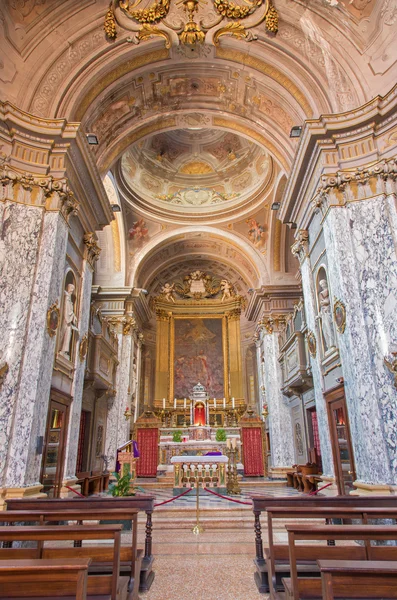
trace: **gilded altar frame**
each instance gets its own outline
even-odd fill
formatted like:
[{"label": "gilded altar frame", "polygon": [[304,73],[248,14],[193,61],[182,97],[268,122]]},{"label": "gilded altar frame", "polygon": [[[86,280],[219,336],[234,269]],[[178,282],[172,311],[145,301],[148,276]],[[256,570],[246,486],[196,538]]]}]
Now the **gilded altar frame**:
[{"label": "gilded altar frame", "polygon": [[[156,360],[155,393],[152,405],[161,409],[163,398],[167,398],[169,407],[173,405],[174,397],[174,365],[175,343],[175,319],[222,319],[222,340],[223,358],[224,396],[228,401],[232,397],[236,398],[236,403],[243,402],[243,387],[240,330],[240,321],[242,302],[241,297],[234,297],[224,303],[218,299],[196,299],[182,300],[172,303],[156,298],[153,305],[156,315]],[[210,395],[211,390],[207,390]]]},{"label": "gilded altar frame", "polygon": [[[170,344],[169,367],[169,374],[170,372],[168,397],[170,404],[174,397],[174,385],[175,345],[175,320],[218,319],[222,320],[222,340],[223,362],[223,375],[224,395],[227,400],[230,396],[229,381],[229,347],[228,324],[227,316],[223,313],[215,314],[202,314],[192,314],[172,315],[170,319]],[[206,390],[210,393],[212,391]]]}]

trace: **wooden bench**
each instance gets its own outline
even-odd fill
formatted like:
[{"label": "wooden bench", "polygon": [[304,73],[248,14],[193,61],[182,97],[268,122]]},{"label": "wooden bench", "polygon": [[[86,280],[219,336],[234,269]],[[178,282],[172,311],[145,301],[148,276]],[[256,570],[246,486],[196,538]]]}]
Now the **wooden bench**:
[{"label": "wooden bench", "polygon": [[[324,519],[328,520],[335,518],[343,520],[346,519],[350,522],[352,519],[361,520],[365,525],[369,520],[376,519],[397,519],[397,508],[386,508],[382,509],[370,508],[353,508],[334,507],[322,508],[316,507],[311,509],[302,507],[294,508],[283,508],[267,507],[267,513],[268,535],[268,549],[264,550],[266,563],[260,568],[264,579],[271,578],[271,588],[275,591],[283,590],[282,577],[288,577],[290,572],[288,545],[283,545],[275,544],[274,539],[274,519],[281,519],[284,521],[287,519]],[[313,570],[314,565],[302,564],[298,564],[298,571],[315,576],[317,569]]]},{"label": "wooden bench", "polygon": [[88,568],[91,562],[90,558],[80,559],[42,559],[6,560],[0,561],[0,599],[5,600],[21,600],[25,598],[47,598],[67,600],[87,600],[87,582]]},{"label": "wooden bench", "polygon": [[[293,599],[321,597],[321,579],[317,577],[298,577],[298,563],[303,561],[316,564],[318,560],[326,559],[335,560],[384,561],[397,560],[397,546],[372,546],[370,541],[397,541],[397,526],[377,525],[307,525],[300,524],[296,525],[285,525],[288,533],[289,559],[291,577],[282,580],[286,592],[285,596]],[[328,546],[316,544],[296,544],[297,541],[325,541],[330,538],[337,540],[352,541],[363,541],[365,545]],[[272,591],[272,598],[284,598],[283,594]]]},{"label": "wooden bench", "polygon": [[[260,518],[263,511],[267,511],[268,507],[277,508],[284,508],[293,510],[301,508],[305,509],[309,511],[313,508],[335,509],[342,508],[367,508],[382,509],[384,508],[397,509],[397,496],[374,496],[370,498],[366,497],[340,496],[327,497],[315,496],[288,497],[260,496],[252,496],[253,505],[256,555],[254,560],[256,567],[256,571],[254,575],[255,582],[260,593],[270,593],[270,587],[268,577],[268,571],[264,555],[263,547],[261,522]],[[284,518],[294,518],[294,514],[293,516]],[[311,518],[309,517],[299,517],[302,518]],[[281,585],[281,579],[278,583]]]},{"label": "wooden bench", "polygon": [[[91,558],[93,564],[112,562],[112,572],[108,574],[89,574],[87,582],[87,596],[103,600],[126,600],[130,598],[128,591],[129,577],[120,577],[120,554],[122,525],[91,525],[69,526],[20,526],[8,527],[0,526],[0,541],[14,542],[37,541],[36,548],[0,548],[0,565],[2,560],[35,559],[82,559]],[[44,542],[74,541],[75,540],[87,541],[92,540],[109,540],[114,543],[110,546],[103,543],[96,545],[92,544],[80,547],[58,545],[47,547]]]},{"label": "wooden bench", "polygon": [[393,561],[339,561],[321,560],[317,562],[320,569],[322,582],[322,598],[325,600],[333,600],[338,597],[345,598],[378,598],[383,599],[388,598],[397,598],[397,562]]},{"label": "wooden bench", "polygon": [[93,472],[89,471],[87,472],[81,472],[76,474],[77,479],[76,483],[81,486],[81,493],[86,497],[94,493],[100,493],[108,489],[109,478],[110,474],[101,472]]},{"label": "wooden bench", "polygon": [[154,578],[155,574],[152,568],[154,558],[152,554],[152,518],[155,497],[143,494],[130,497],[105,497],[83,498],[39,499],[11,499],[6,501],[8,510],[22,510],[26,512],[37,511],[45,512],[71,510],[84,510],[89,514],[94,510],[100,510],[109,511],[115,509],[135,509],[146,512],[145,542],[144,555],[141,566],[139,592],[145,592],[149,590]]},{"label": "wooden bench", "polygon": [[[90,511],[88,515],[86,511],[79,510],[55,511],[48,512],[34,511],[27,512],[21,511],[9,511],[0,512],[0,523],[12,525],[16,523],[37,523],[42,525],[46,523],[55,523],[63,521],[77,521],[79,525],[84,521],[123,521],[127,520],[131,521],[131,525],[132,543],[130,547],[122,546],[120,552],[121,575],[129,575],[130,579],[128,588],[132,593],[132,599],[134,600],[138,598],[141,565],[143,556],[143,551],[137,549],[137,521],[138,509],[122,509],[100,510],[96,509]],[[106,572],[102,563],[101,572]],[[80,546],[81,542],[76,541],[75,545]],[[98,565],[94,570],[99,571]]]}]

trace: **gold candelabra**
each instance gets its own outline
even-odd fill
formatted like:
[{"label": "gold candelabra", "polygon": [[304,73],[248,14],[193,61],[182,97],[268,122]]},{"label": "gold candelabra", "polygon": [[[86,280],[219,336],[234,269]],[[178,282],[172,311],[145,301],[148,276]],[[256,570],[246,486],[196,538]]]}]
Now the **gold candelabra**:
[{"label": "gold candelabra", "polygon": [[228,464],[227,475],[227,493],[230,495],[238,495],[242,492],[238,482],[237,461],[237,455],[238,451],[237,447],[230,447],[226,449],[226,454],[229,460]]},{"label": "gold candelabra", "polygon": [[192,530],[193,534],[198,535],[204,532],[204,528],[200,523],[200,518],[199,497],[199,491],[200,485],[198,473],[198,468],[197,470],[195,479],[196,485],[196,524],[193,528]]}]

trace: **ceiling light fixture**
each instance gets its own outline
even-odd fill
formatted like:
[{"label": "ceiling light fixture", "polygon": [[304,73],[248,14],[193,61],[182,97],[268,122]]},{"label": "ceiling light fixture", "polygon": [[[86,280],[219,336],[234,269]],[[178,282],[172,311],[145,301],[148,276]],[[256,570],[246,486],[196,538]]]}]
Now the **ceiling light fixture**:
[{"label": "ceiling light fixture", "polygon": [[95,134],[91,133],[87,133],[86,136],[89,145],[98,145],[99,143],[98,138]]},{"label": "ceiling light fixture", "polygon": [[302,126],[295,126],[291,128],[290,133],[290,138],[298,138],[301,136],[302,130]]}]

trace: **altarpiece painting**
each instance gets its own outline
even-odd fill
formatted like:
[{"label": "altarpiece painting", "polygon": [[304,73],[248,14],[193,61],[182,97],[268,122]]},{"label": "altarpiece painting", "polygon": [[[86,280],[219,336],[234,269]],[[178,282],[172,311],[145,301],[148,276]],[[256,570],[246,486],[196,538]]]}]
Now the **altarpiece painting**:
[{"label": "altarpiece painting", "polygon": [[188,398],[193,387],[199,382],[205,387],[210,397],[222,398],[225,394],[224,389],[224,327],[222,318],[202,318],[193,317],[189,318],[174,318],[174,353],[173,357],[174,377],[174,396],[178,398]]}]

